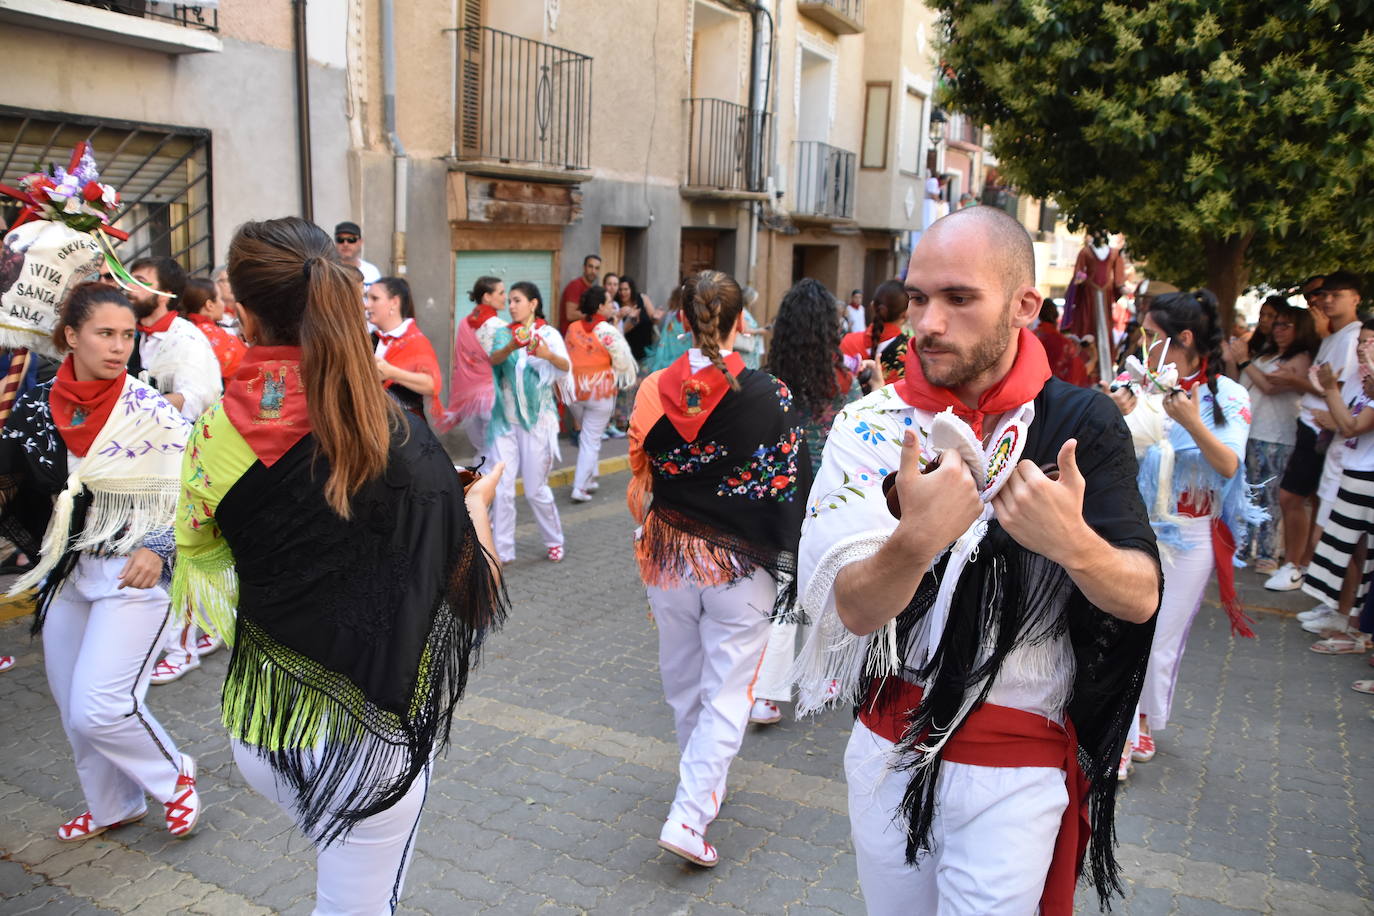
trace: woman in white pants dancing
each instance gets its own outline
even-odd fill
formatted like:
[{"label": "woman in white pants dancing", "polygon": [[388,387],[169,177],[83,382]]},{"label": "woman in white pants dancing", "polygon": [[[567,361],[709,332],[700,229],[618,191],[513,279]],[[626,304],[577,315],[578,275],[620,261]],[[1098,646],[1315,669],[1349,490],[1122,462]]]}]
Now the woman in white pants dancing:
[{"label": "woman in white pants dancing", "polygon": [[695,346],[665,369],[648,376],[641,385],[631,418],[630,459],[634,476],[627,499],[640,526],[635,553],[658,629],[660,669],[666,698],[673,710],[680,752],[679,784],[658,841],[662,847],[701,866],[715,866],[719,855],[704,837],[724,798],[729,767],[740,746],[753,702],[752,687],[763,659],[772,617],[789,616],[794,602],[796,550],[810,471],[802,430],[787,387],[766,372],[747,370],[731,347],[743,302],[739,285],[724,273],[707,271],[688,279],[682,290],[682,319],[692,330]]},{"label": "woman in white pants dancing", "polygon": [[35,631],[43,634],[48,681],[70,742],[88,810],[58,828],[59,841],[80,841],[145,817],[148,794],[163,805],[165,825],[174,836],[187,836],[196,825],[201,811],[193,759],[182,754],[144,703],[158,651],[172,622],[165,584],[174,546],[171,532],[179,491],[179,466],[191,425],[153,389],[126,374],[125,365],[134,345],[136,317],[129,302],[119,290],[88,282],[75,288],[65,302],[53,342],[68,354],[53,382],[22,395],[0,437],[0,528],[38,563],[12,588],[12,594],[39,586]]}]

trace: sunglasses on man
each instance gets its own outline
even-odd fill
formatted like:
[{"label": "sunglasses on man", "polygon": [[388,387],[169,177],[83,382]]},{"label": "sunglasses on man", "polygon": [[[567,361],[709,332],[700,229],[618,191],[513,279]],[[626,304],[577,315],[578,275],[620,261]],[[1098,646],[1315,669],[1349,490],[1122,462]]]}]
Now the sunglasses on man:
[{"label": "sunglasses on man", "polygon": [[359,240],[359,236],[343,235],[336,235],[334,239],[337,244],[356,244]]}]

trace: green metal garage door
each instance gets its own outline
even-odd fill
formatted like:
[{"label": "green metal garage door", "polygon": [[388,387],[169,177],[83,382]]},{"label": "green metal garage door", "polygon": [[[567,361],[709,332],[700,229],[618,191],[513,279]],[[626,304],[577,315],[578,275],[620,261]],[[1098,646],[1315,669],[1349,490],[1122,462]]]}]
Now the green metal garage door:
[{"label": "green metal garage door", "polygon": [[[489,275],[501,278],[508,289],[515,281],[532,281],[542,292],[546,318],[555,318],[559,292],[554,286],[552,251],[521,251],[500,250],[496,251],[461,251],[456,253],[456,282],[455,323],[466,317],[474,306],[468,297],[478,277]],[[509,318],[508,312],[503,312],[503,317]]]}]

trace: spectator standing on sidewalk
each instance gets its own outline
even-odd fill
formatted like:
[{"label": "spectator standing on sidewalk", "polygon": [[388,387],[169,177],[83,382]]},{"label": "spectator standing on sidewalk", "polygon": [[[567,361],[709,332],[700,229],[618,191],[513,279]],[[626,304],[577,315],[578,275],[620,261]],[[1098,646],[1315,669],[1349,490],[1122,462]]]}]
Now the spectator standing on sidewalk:
[{"label": "spectator standing on sidewalk", "polygon": [[136,316],[124,293],[96,283],[78,285],[63,304],[53,343],[68,354],[53,381],[21,396],[0,437],[0,471],[10,483],[1,511],[4,530],[18,536],[36,565],[11,588],[11,595],[38,586],[34,632],[43,634],[46,676],[71,746],[87,811],[56,829],[58,841],[81,841],[145,817],[147,794],[163,805],[165,826],[173,836],[187,836],[201,814],[194,760],[179,750],[144,702],[157,653],[171,627],[166,589],[174,550],[172,527],[181,493],[179,469],[191,426],[157,391],[126,373],[126,363],[135,347]]},{"label": "spectator standing on sidewalk", "polygon": [[1329,409],[1326,418],[1318,414],[1319,420],[1330,420],[1336,434],[1330,449],[1339,451],[1342,471],[1338,491],[1302,586],[1304,591],[1324,602],[1317,608],[1299,615],[1306,629],[1325,637],[1312,646],[1313,652],[1330,655],[1363,653],[1370,648],[1369,636],[1361,632],[1358,619],[1374,561],[1369,552],[1368,536],[1374,528],[1374,410],[1369,409],[1374,383],[1374,319],[1362,323],[1357,346],[1358,370],[1342,386],[1329,365],[1320,365],[1316,373]]},{"label": "spectator standing on sidewalk", "polygon": [[716,271],[703,271],[682,284],[681,313],[696,345],[669,367],[644,379],[631,417],[630,458],[633,475],[626,501],[640,530],[634,550],[658,631],[660,671],[666,699],[673,711],[680,754],[678,787],[659,836],[659,846],[707,868],[718,863],[718,853],[704,838],[726,795],[728,769],[740,746],[750,715],[752,687],[768,641],[770,613],[790,616],[795,594],[795,552],[810,472],[802,431],[787,387],[766,372],[747,370],[731,348],[744,299],[735,279]]},{"label": "spectator standing on sidewalk", "polygon": [[364,291],[381,276],[380,270],[373,264],[362,257],[363,245],[362,231],[359,225],[348,220],[337,224],[334,230],[334,242],[340,259],[343,264],[361,271]]},{"label": "spectator standing on sidewalk", "polygon": [[564,287],[560,301],[557,324],[559,332],[565,332],[568,326],[581,319],[580,306],[581,297],[586,290],[598,284],[598,277],[601,266],[600,255],[590,254],[584,257],[582,265],[582,274],[571,281]]},{"label": "spectator standing on sidewalk", "polygon": [[[1281,480],[1279,498],[1284,524],[1285,562],[1264,582],[1268,590],[1285,591],[1301,588],[1305,571],[1321,533],[1324,511],[1322,503],[1334,498],[1340,472],[1339,457],[1329,459],[1330,433],[1322,434],[1313,412],[1326,409],[1325,397],[1306,372],[1300,374],[1295,367],[1281,367],[1270,374],[1271,382],[1280,390],[1293,390],[1302,394],[1293,450]],[[1359,331],[1357,312],[1361,297],[1358,278],[1341,270],[1324,278],[1320,288],[1304,293],[1309,303],[1326,317],[1330,332],[1319,347],[1314,364],[1328,364],[1339,381],[1344,382],[1356,372],[1356,347]],[[1315,496],[1317,504],[1315,519],[1309,512]],[[1325,500],[1320,492],[1324,486],[1329,492]]]},{"label": "spectator standing on sidewalk", "polygon": [[583,293],[580,308],[583,319],[569,326],[564,338],[572,368],[560,384],[560,395],[580,431],[576,468],[571,495],[573,502],[588,502],[598,487],[597,472],[603,435],[609,424],[619,390],[631,387],[637,379],[637,367],[625,338],[613,323],[618,308],[607,290],[594,285]]},{"label": "spectator standing on sidewalk", "polygon": [[1269,376],[1281,366],[1290,366],[1295,375],[1306,373],[1320,344],[1309,310],[1290,305],[1283,297],[1271,297],[1262,310],[1272,312],[1266,336],[1257,350],[1254,345],[1258,330],[1249,342],[1233,341],[1223,347],[1229,374],[1233,373],[1250,393],[1252,420],[1246,455],[1247,479],[1259,494],[1259,503],[1269,516],[1252,528],[1240,556],[1266,576],[1278,568],[1281,555],[1282,509],[1278,496],[1279,482],[1293,449],[1301,396],[1298,391],[1274,384]]},{"label": "spectator standing on sidewalk", "polygon": [[233,647],[220,703],[235,762],[246,783],[283,809],[318,851],[315,913],[394,913],[414,846],[434,757],[445,741],[481,640],[504,619],[505,607],[485,513],[498,470],[465,493],[452,463],[422,420],[396,406],[382,390],[352,281],[322,229],[295,217],[241,225],[231,243],[229,261],[234,287],[243,297],[245,331],[256,343],[222,401],[198,421],[182,470],[188,510],[178,516],[173,607],[180,614],[193,610]]}]

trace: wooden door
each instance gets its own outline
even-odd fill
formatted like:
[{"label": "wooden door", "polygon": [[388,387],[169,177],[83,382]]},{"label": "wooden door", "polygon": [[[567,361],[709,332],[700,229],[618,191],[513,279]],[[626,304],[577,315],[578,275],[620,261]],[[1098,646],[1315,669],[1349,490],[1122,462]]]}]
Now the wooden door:
[{"label": "wooden door", "polygon": [[600,245],[601,267],[603,278],[606,273],[614,273],[618,275],[624,271],[625,235],[625,229],[618,227],[602,227]]},{"label": "wooden door", "polygon": [[703,270],[714,269],[716,264],[716,253],[719,236],[719,232],[708,230],[683,230],[681,238],[680,259],[680,277],[684,278]]}]

